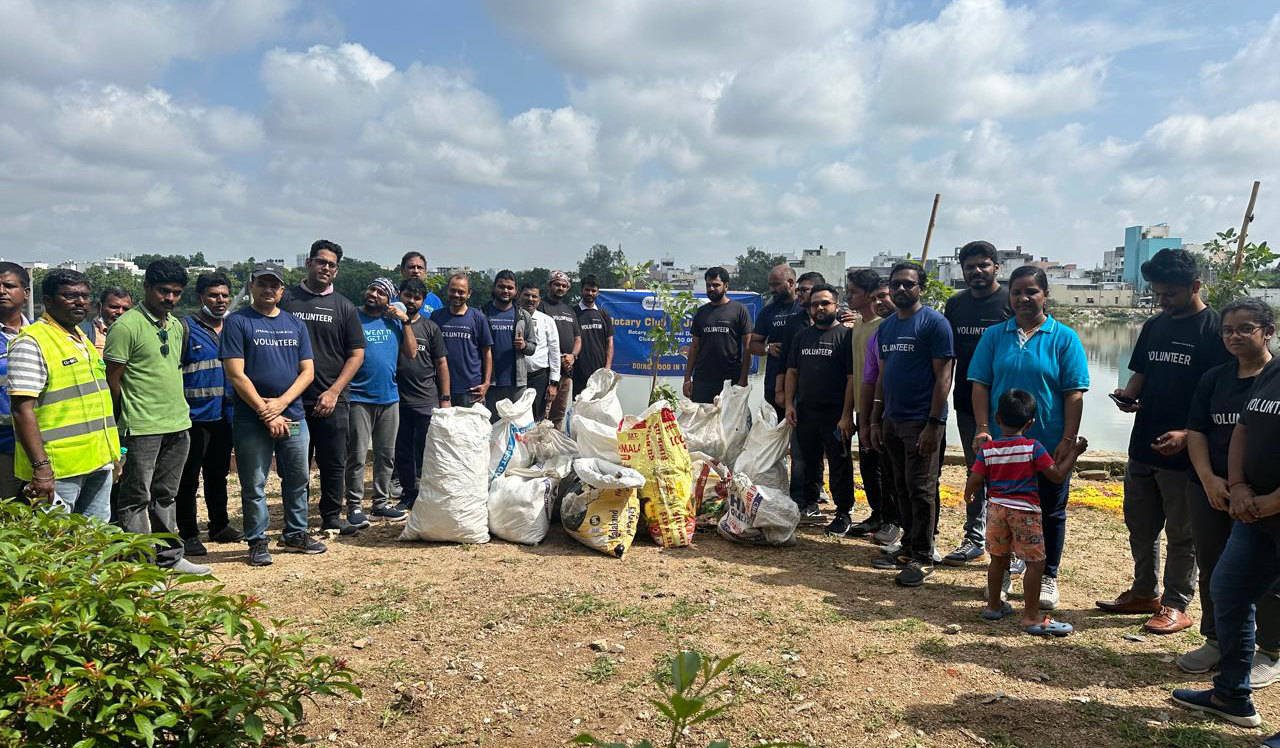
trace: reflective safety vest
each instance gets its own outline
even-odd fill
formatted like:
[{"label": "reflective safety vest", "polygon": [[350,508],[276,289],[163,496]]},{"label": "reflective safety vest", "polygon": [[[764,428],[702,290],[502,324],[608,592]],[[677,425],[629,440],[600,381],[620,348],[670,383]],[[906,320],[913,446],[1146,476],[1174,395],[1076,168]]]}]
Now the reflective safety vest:
[{"label": "reflective safety vest", "polygon": [[[83,351],[69,340],[67,331],[47,316],[38,322],[25,326],[15,340],[30,336],[38,344],[47,369],[48,377],[44,390],[35,400],[35,415],[42,442],[56,478],[63,479],[86,474],[120,458],[120,441],[113,413],[113,405],[105,373],[105,363],[90,342]],[[31,480],[33,472],[30,459],[19,440],[15,454],[15,474],[23,480]]]}]

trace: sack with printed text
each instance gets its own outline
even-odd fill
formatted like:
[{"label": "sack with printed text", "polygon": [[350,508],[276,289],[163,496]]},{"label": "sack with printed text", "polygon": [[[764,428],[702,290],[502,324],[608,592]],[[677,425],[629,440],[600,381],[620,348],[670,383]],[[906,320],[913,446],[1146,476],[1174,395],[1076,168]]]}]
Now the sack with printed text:
[{"label": "sack with printed text", "polygon": [[730,482],[729,496],[724,513],[717,525],[717,532],[727,539],[739,542],[761,545],[790,545],[794,543],[795,532],[799,519],[799,508],[786,492],[752,484],[744,477],[735,475]]},{"label": "sack with printed text", "polygon": [[559,484],[571,471],[571,461],[566,457],[558,457],[545,465],[526,468],[510,468],[490,483],[488,498],[488,511],[489,531],[493,536],[512,542],[531,545],[541,542],[548,533]]},{"label": "sack with printed text", "polygon": [[579,458],[573,462],[573,470],[581,490],[575,490],[564,497],[561,508],[561,522],[567,533],[588,547],[610,556],[622,558],[634,539],[640,515],[638,489],[646,483],[644,477],[634,470],[604,460]]},{"label": "sack with printed text", "polygon": [[623,409],[617,393],[617,389],[621,380],[621,375],[607,368],[601,368],[591,374],[581,393],[574,398],[572,411],[574,415],[608,426],[616,430],[623,416]]},{"label": "sack with printed text", "polygon": [[690,453],[700,452],[719,460],[725,460],[726,444],[720,416],[720,400],[718,396],[713,404],[695,403],[687,399],[681,398],[676,405],[677,421],[685,436],[685,440]]},{"label": "sack with printed text", "polygon": [[720,415],[721,431],[725,443],[723,455],[729,461],[742,452],[752,426],[752,421],[749,403],[750,388],[735,385],[730,380],[726,380],[718,400]]},{"label": "sack with printed text", "polygon": [[724,510],[729,491],[729,484],[732,474],[728,466],[717,459],[701,452],[691,451],[692,495],[695,513],[700,524],[705,523],[713,524]]},{"label": "sack with printed text", "polygon": [[504,399],[497,402],[495,406],[499,419],[492,425],[489,458],[490,480],[499,477],[508,469],[526,467],[532,463],[532,456],[524,441],[524,435],[534,424],[532,409],[536,393],[535,389],[525,388],[515,401]]},{"label": "sack with printed text", "polygon": [[696,518],[692,498],[692,469],[690,456],[673,411],[665,400],[658,400],[638,416],[625,416],[618,432],[618,449],[622,464],[638,471],[647,481],[640,492],[643,513],[651,536],[662,547],[683,547],[691,544],[696,526]]},{"label": "sack with printed text", "polygon": [[756,485],[787,492],[789,484],[785,458],[790,442],[792,427],[785,420],[779,421],[773,406],[762,404],[753,423],[744,448],[734,462],[733,471],[735,476],[741,475]]},{"label": "sack with printed text", "polygon": [[426,439],[419,492],[400,539],[475,543],[488,542],[488,500],[490,413],[481,403],[466,408],[456,407],[437,409],[433,415]]}]

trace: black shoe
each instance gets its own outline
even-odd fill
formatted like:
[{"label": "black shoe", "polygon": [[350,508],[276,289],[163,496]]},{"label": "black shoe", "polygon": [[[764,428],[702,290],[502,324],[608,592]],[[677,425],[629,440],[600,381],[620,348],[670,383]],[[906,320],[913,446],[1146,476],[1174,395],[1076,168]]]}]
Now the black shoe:
[{"label": "black shoe", "polygon": [[851,537],[860,537],[872,534],[879,530],[881,523],[879,519],[874,516],[872,516],[851,526],[846,534]]},{"label": "black shoe", "polygon": [[826,534],[838,537],[843,537],[849,532],[851,525],[851,519],[849,515],[844,513],[837,513],[834,519],[826,528]]},{"label": "black shoe", "polygon": [[208,555],[208,550],[201,542],[198,537],[193,537],[183,539],[184,557],[195,557]]},{"label": "black shoe", "polygon": [[322,521],[321,529],[327,531],[337,531],[340,536],[355,535],[359,530],[359,528],[349,523],[336,513],[323,518]]},{"label": "black shoe", "polygon": [[279,543],[282,548],[289,551],[310,554],[319,554],[326,552],[326,546],[321,542],[311,538],[307,532],[302,532],[283,536]]},{"label": "black shoe", "polygon": [[406,503],[402,498],[401,501],[396,504],[395,509],[402,512],[407,513],[411,513],[413,504],[411,503]]},{"label": "black shoe", "polygon": [[912,560],[899,573],[895,579],[896,583],[905,587],[917,587],[922,585],[926,579],[932,575],[934,568],[932,564],[927,564],[918,560]]},{"label": "black shoe", "polygon": [[356,508],[348,510],[347,515],[347,522],[358,529],[368,528],[372,523],[360,508]]},{"label": "black shoe", "polygon": [[909,557],[901,555],[894,553],[886,553],[872,560],[871,565],[873,568],[885,570],[899,570],[905,567],[909,561]]},{"label": "black shoe", "polygon": [[215,531],[210,531],[209,536],[211,542],[220,543],[233,543],[243,541],[243,535],[229,524]]},{"label": "black shoe", "polygon": [[254,541],[249,544],[249,558],[248,563],[252,566],[265,566],[270,565],[274,562],[268,549],[268,542],[265,538],[261,540]]},{"label": "black shoe", "polygon": [[811,503],[801,509],[800,516],[798,524],[812,526],[826,523],[826,516],[816,503]]},{"label": "black shoe", "polygon": [[374,507],[371,512],[371,516],[375,519],[392,522],[399,522],[407,520],[408,516],[407,512],[388,506]]}]

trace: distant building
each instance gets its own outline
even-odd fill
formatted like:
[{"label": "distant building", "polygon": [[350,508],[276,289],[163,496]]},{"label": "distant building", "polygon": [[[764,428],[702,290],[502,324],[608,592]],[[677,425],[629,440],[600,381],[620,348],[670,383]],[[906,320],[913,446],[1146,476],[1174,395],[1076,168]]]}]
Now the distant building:
[{"label": "distant building", "polygon": [[1103,255],[1103,262],[1100,275],[1103,280],[1110,282],[1119,282],[1123,280],[1123,275],[1125,255],[1125,246],[1118,246],[1111,250],[1105,251]]},{"label": "distant building", "polygon": [[1122,279],[1138,291],[1146,291],[1147,285],[1141,274],[1141,266],[1162,249],[1176,249],[1182,246],[1181,239],[1169,236],[1168,224],[1163,223],[1152,226],[1133,226],[1125,229],[1124,259]]},{"label": "distant building", "polygon": [[93,263],[94,266],[102,267],[108,270],[123,270],[129,272],[133,275],[139,277],[144,275],[145,271],[137,266],[132,260],[118,257],[110,257]]},{"label": "distant building", "polygon": [[1134,290],[1126,283],[1104,283],[1098,284],[1067,281],[1063,283],[1052,283],[1051,301],[1069,306],[1100,308],[1135,307],[1136,297]]},{"label": "distant building", "polygon": [[305,268],[306,262],[309,258],[309,252],[296,253],[294,268]]},{"label": "distant building", "polygon": [[786,256],[787,262],[796,272],[797,276],[807,272],[819,272],[828,283],[839,287],[843,285],[846,268],[846,253],[842,251],[831,252],[821,245],[814,249],[801,249],[797,255]]}]

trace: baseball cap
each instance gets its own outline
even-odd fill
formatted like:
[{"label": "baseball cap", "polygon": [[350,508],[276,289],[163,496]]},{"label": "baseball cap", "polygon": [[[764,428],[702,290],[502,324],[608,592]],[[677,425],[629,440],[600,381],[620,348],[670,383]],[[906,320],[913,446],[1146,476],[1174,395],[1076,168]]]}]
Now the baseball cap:
[{"label": "baseball cap", "polygon": [[282,283],[284,283],[284,271],[277,264],[269,262],[260,262],[255,264],[251,272],[250,281],[254,280],[262,276],[269,275],[276,277]]}]

